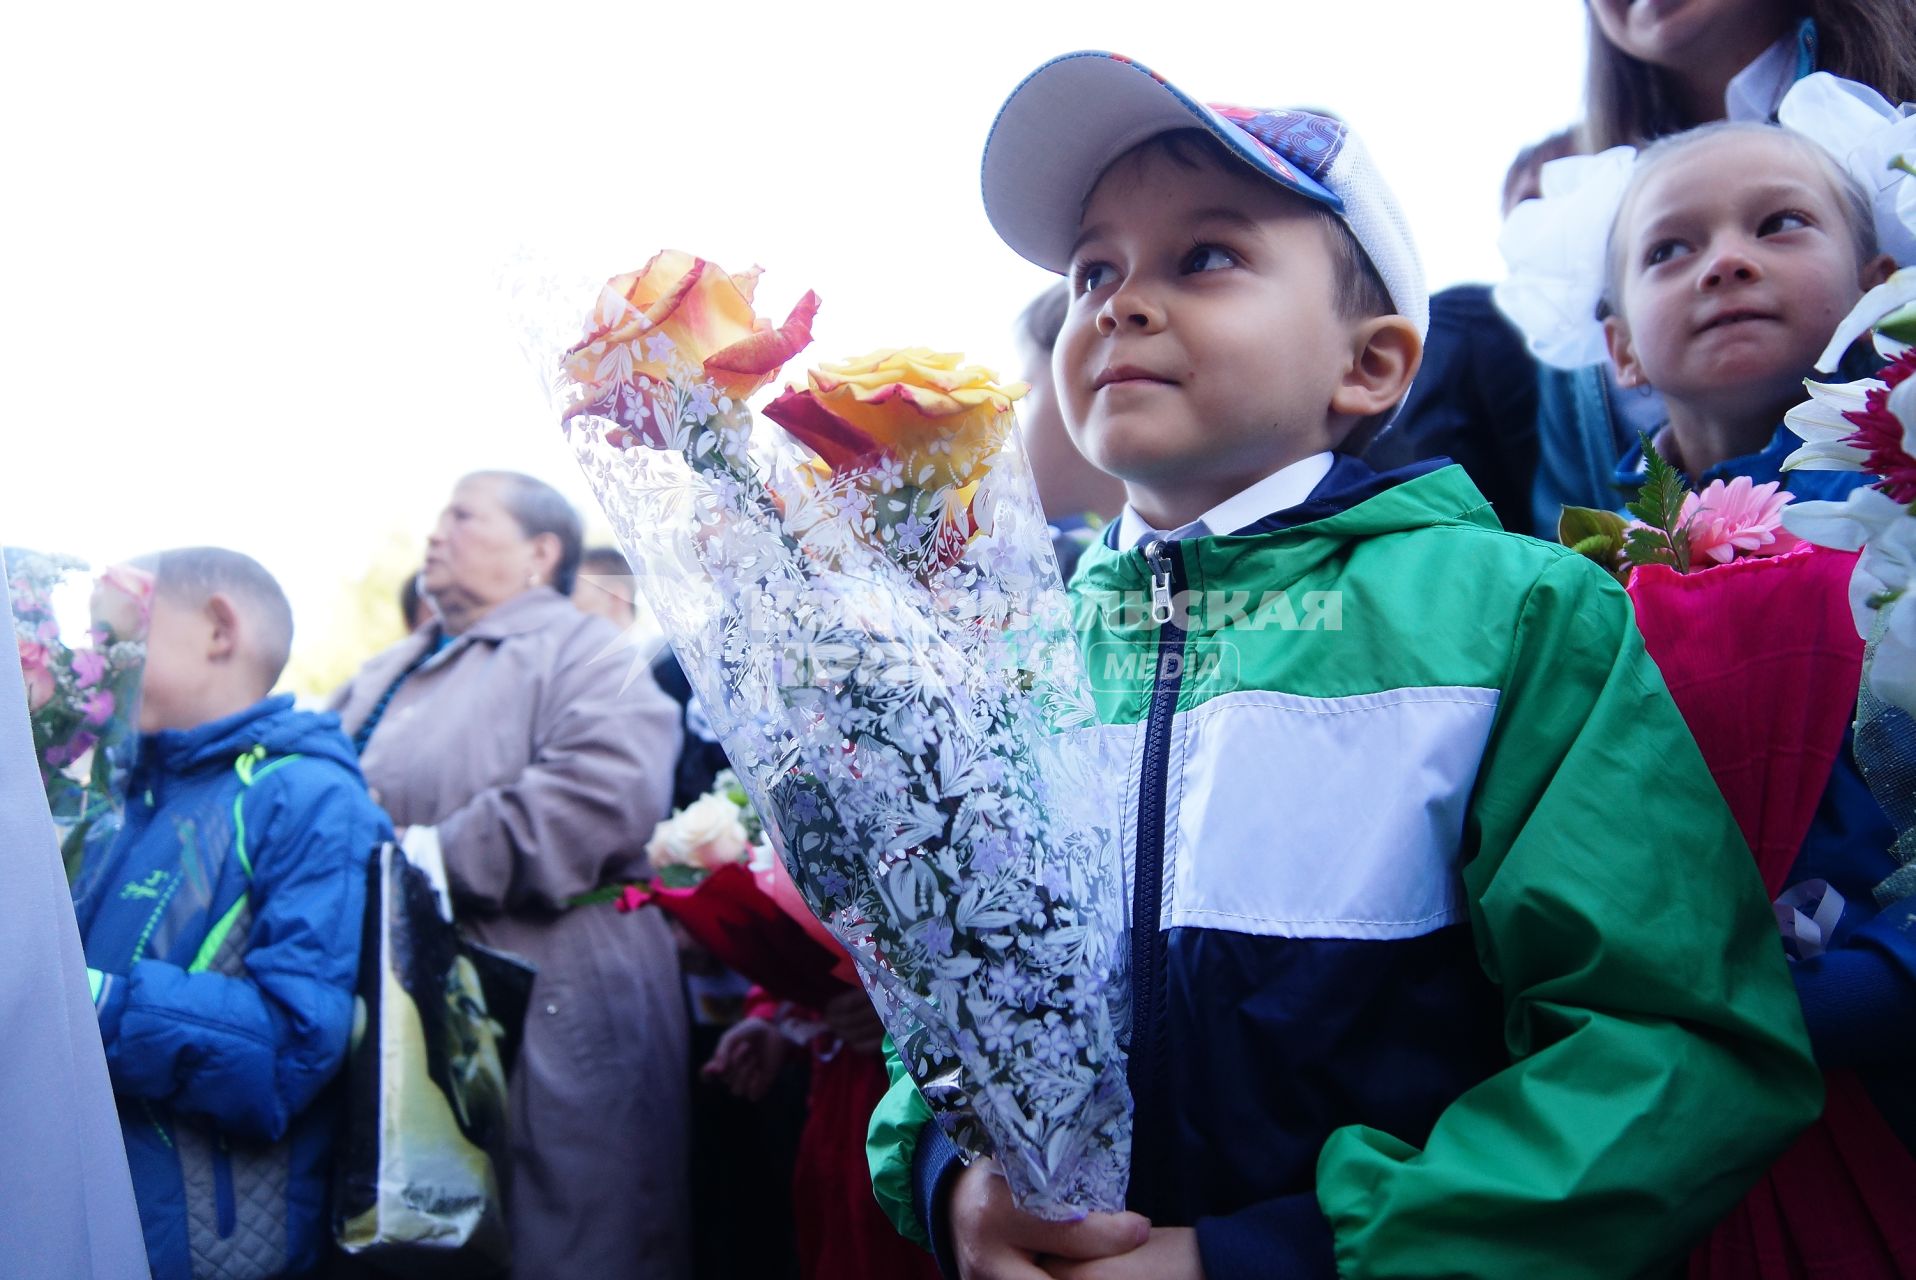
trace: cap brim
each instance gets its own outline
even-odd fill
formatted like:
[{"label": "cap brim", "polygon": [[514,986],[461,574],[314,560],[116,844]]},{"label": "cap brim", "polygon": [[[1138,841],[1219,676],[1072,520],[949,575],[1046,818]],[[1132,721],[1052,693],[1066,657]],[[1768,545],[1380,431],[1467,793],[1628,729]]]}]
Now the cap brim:
[{"label": "cap brim", "polygon": [[1005,243],[1026,259],[1057,273],[1066,272],[1083,205],[1097,179],[1114,159],[1153,136],[1177,129],[1202,128],[1261,175],[1302,196],[1341,213],[1342,201],[1314,179],[1259,148],[1238,129],[1140,64],[1108,51],[1087,51],[1061,55],[1038,68],[1013,91],[997,115],[986,144],[982,169],[983,196],[988,218]]}]

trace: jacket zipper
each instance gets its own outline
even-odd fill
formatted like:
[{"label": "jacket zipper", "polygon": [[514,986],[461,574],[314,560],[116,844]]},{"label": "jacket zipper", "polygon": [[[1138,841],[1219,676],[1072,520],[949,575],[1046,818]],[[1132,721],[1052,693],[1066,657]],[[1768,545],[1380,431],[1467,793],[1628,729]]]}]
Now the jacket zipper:
[{"label": "jacket zipper", "polygon": [[224,1134],[215,1138],[213,1158],[216,1228],[218,1237],[223,1240],[231,1237],[236,1227],[236,1198],[230,1149]]},{"label": "jacket zipper", "polygon": [[1160,921],[1164,824],[1170,734],[1180,692],[1186,631],[1175,619],[1175,594],[1186,589],[1185,566],[1176,544],[1154,539],[1143,549],[1151,575],[1152,617],[1158,636],[1141,769],[1130,959],[1133,983],[1132,1040],[1128,1074],[1135,1115],[1129,1206],[1153,1218],[1163,1213],[1161,1190],[1170,1153],[1168,1113],[1163,1098],[1168,1054],[1162,1025],[1165,943]]}]

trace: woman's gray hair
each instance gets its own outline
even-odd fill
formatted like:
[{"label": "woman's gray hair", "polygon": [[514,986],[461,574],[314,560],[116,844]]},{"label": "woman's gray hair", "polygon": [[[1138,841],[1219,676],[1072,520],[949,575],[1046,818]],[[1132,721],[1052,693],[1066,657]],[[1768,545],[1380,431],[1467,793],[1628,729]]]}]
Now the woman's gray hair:
[{"label": "woman's gray hair", "polygon": [[552,585],[560,594],[569,596],[575,583],[583,550],[583,532],[581,519],[570,503],[553,487],[538,479],[522,473],[499,470],[470,473],[461,479],[460,484],[478,480],[497,481],[502,503],[528,539],[550,533],[558,538],[561,550]]}]

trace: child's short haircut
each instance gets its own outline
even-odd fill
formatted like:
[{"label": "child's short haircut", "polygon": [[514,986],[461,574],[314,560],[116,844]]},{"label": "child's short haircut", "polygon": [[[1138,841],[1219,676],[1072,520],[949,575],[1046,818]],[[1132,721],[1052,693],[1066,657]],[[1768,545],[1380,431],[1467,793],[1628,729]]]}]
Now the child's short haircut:
[{"label": "child's short haircut", "polygon": [[1540,196],[1540,175],[1543,166],[1551,161],[1583,153],[1582,139],[1576,126],[1571,126],[1520,149],[1507,169],[1502,190],[1502,209],[1505,216],[1523,200]]},{"label": "child's short haircut", "polygon": [[581,555],[579,571],[587,574],[605,576],[630,576],[630,565],[622,551],[612,547],[598,546],[585,549]]},{"label": "child's short haircut", "polygon": [[256,647],[253,657],[267,692],[277,683],[289,659],[294,631],[293,613],[280,585],[266,569],[251,557],[228,549],[206,546],[168,550],[138,561],[155,574],[155,594],[187,608],[200,608],[217,593],[229,596],[251,626]]},{"label": "child's short haircut", "polygon": [[1651,174],[1685,152],[1725,136],[1755,136],[1785,141],[1810,160],[1831,190],[1844,217],[1860,269],[1880,252],[1870,196],[1824,147],[1802,134],[1777,125],[1748,121],[1719,121],[1659,140],[1643,150],[1634,163],[1627,188],[1611,226],[1605,253],[1603,288],[1598,307],[1599,320],[1617,312],[1623,266],[1619,233],[1630,223],[1639,190]]}]

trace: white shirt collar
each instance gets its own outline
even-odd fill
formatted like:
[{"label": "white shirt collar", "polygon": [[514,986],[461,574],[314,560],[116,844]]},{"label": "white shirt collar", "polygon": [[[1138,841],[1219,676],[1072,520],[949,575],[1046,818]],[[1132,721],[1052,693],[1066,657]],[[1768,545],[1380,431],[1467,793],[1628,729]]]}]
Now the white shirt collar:
[{"label": "white shirt collar", "polygon": [[[1283,467],[1208,510],[1199,519],[1210,535],[1228,535],[1274,512],[1284,510],[1302,503],[1330,471],[1334,456],[1329,452],[1321,452]],[[1150,534],[1163,533],[1146,522],[1128,502],[1119,517],[1118,546],[1122,551],[1134,548]]]},{"label": "white shirt collar", "polygon": [[1728,120],[1766,122],[1774,116],[1783,98],[1794,82],[1799,50],[1799,37],[1793,28],[1732,78],[1725,90],[1725,107]]}]

